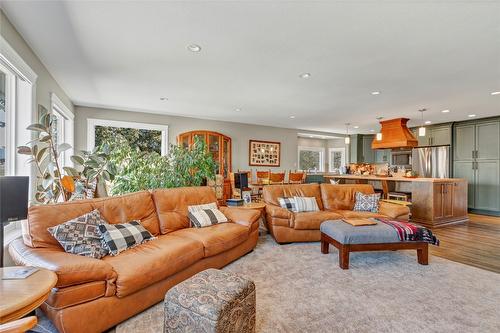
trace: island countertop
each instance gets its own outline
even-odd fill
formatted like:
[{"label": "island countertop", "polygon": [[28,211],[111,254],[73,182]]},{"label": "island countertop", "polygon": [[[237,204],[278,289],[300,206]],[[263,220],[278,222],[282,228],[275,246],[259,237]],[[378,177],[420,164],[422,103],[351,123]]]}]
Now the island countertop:
[{"label": "island countertop", "polygon": [[389,181],[410,182],[447,182],[466,181],[465,179],[457,178],[431,178],[419,177],[413,178],[398,176],[388,177],[373,175],[349,175],[346,174],[342,175],[327,175],[323,177],[329,179],[331,178],[336,179],[345,179],[370,181]]}]

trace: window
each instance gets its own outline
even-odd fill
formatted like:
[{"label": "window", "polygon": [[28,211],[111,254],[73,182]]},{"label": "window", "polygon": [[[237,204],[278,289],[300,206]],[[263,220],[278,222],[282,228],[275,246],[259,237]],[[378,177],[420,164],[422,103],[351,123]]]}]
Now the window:
[{"label": "window", "polygon": [[329,148],[329,172],[335,172],[339,171],[340,168],[346,165],[346,149],[344,148]]},{"label": "window", "polygon": [[6,175],[6,148],[7,143],[6,124],[6,111],[5,107],[6,99],[5,101],[6,83],[6,74],[2,71],[0,71],[0,176]]},{"label": "window", "polygon": [[166,155],[168,150],[168,126],[143,123],[116,121],[96,119],[88,119],[88,127],[87,148],[90,150],[99,145],[105,140],[113,137],[117,135],[122,135],[128,140],[131,145],[137,147],[142,151],[155,151],[162,155]]},{"label": "window", "polygon": [[305,171],[309,171],[324,172],[324,148],[312,147],[306,147],[298,146],[298,169]]},{"label": "window", "polygon": [[58,145],[62,143],[68,143],[72,148],[63,152],[60,157],[60,161],[63,166],[67,166],[70,165],[70,156],[73,155],[74,149],[74,116],[56,95],[52,92],[51,97],[52,112],[51,110],[52,125],[51,129],[55,144]]}]

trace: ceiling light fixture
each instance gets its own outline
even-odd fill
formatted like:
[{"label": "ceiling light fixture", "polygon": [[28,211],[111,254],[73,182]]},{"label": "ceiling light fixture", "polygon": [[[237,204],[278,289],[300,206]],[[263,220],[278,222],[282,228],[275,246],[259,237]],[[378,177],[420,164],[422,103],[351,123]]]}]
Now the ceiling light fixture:
[{"label": "ceiling light fixture", "polygon": [[[382,139],[382,133],[380,132],[379,131],[376,135],[376,139],[377,141],[381,141]],[[380,116],[376,118],[380,124],[380,121],[384,118]]]},{"label": "ceiling light fixture", "polygon": [[371,132],[375,132],[375,130],[373,129],[368,130]]},{"label": "ceiling light fixture", "polygon": [[201,50],[201,46],[200,46],[196,44],[191,44],[187,46],[187,49],[192,52],[200,52]]},{"label": "ceiling light fixture", "polygon": [[500,95],[500,91],[495,91],[490,94],[492,95]]},{"label": "ceiling light fixture", "polygon": [[469,114],[468,117],[471,118],[476,117],[476,114]]},{"label": "ceiling light fixture", "polygon": [[379,95],[380,93],[380,91],[374,91],[370,93],[373,95]]},{"label": "ceiling light fixture", "polygon": [[295,119],[295,117],[296,116],[292,115],[288,118],[293,119]]},{"label": "ceiling light fixture", "polygon": [[345,126],[346,124],[346,134],[345,141],[344,139],[346,145],[349,145],[350,143],[349,129],[350,123],[346,123]]},{"label": "ceiling light fixture", "polygon": [[161,102],[162,101],[165,101],[169,99],[166,97],[160,97]]},{"label": "ceiling light fixture", "polygon": [[240,112],[241,110],[241,108],[235,108],[235,110],[233,111]]},{"label": "ceiling light fixture", "polygon": [[430,122],[432,121],[429,120],[425,121],[426,126],[427,125],[432,123]]},{"label": "ceiling light fixture", "polygon": [[359,129],[359,126],[355,125],[357,126],[352,127],[355,129]]},{"label": "ceiling light fixture", "polygon": [[306,79],[311,77],[311,73],[302,73],[301,75],[300,73],[300,78]]},{"label": "ceiling light fixture", "polygon": [[445,110],[440,111],[443,113],[448,113],[451,111],[449,109],[445,109]]},{"label": "ceiling light fixture", "polygon": [[419,126],[418,133],[419,137],[425,137],[426,133],[426,129],[424,125],[424,112],[428,110],[424,108],[418,110],[421,114],[421,118],[422,124],[420,128]]}]

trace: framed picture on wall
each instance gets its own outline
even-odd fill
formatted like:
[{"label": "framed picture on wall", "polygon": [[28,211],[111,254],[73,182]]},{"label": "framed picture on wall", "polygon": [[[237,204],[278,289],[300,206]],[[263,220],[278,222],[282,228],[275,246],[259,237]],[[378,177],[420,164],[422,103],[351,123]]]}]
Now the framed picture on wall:
[{"label": "framed picture on wall", "polygon": [[265,141],[257,140],[249,140],[249,166],[257,166],[280,167],[280,142]]}]

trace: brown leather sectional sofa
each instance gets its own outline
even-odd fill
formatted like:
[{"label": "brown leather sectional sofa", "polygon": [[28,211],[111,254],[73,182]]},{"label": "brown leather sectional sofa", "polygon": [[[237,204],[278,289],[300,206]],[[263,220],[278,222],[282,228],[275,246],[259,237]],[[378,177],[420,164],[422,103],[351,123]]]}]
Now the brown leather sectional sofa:
[{"label": "brown leather sectional sofa", "polygon": [[[278,243],[320,241],[320,226],[323,221],[345,218],[370,217],[391,218],[401,220],[409,220],[409,209],[404,206],[380,201],[379,213],[353,211],[355,200],[355,193],[360,192],[367,194],[375,193],[373,187],[367,184],[340,184],[336,185],[330,184],[299,184],[295,185],[274,185],[263,187],[263,198],[266,205],[266,220],[270,232]],[[278,201],[278,197],[291,197],[293,196],[315,197],[320,211],[295,213],[280,207]]]},{"label": "brown leather sectional sofa", "polygon": [[[169,288],[196,273],[208,268],[220,268],[251,251],[257,244],[259,211],[220,207],[231,222],[198,229],[189,227],[186,206],[215,202],[217,197],[209,187],[193,187],[139,192],[118,197],[30,207],[27,224],[23,225],[23,237],[10,244],[9,252],[17,264],[46,268],[57,273],[59,281],[42,307],[60,332],[101,332],[161,301]],[[100,260],[66,253],[59,244],[47,231],[48,227],[57,225],[97,208],[109,223],[121,223],[138,219],[157,239],[128,250],[117,256],[106,256]]]}]

